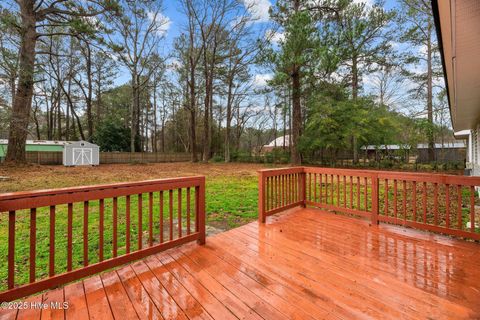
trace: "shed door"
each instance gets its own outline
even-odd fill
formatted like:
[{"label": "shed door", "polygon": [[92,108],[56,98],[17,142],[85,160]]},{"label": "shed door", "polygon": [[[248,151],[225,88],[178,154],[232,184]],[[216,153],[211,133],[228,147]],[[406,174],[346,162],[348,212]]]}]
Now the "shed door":
[{"label": "shed door", "polygon": [[76,165],[92,165],[92,149],[86,148],[73,148],[73,164]]}]

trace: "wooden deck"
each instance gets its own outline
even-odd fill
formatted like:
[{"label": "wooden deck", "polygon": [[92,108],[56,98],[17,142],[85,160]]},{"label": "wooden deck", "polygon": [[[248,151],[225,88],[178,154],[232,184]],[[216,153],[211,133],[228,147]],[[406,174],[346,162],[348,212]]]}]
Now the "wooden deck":
[{"label": "wooden deck", "polygon": [[371,226],[365,221],[312,209],[295,209],[279,215],[268,217],[265,225],[254,222],[236,229],[207,238],[207,245],[188,244],[131,264],[25,300],[33,303],[68,302],[70,308],[63,310],[30,308],[16,312],[3,311],[1,319],[139,319],[318,319],[406,318],[417,319],[480,319],[480,245],[395,226]]}]

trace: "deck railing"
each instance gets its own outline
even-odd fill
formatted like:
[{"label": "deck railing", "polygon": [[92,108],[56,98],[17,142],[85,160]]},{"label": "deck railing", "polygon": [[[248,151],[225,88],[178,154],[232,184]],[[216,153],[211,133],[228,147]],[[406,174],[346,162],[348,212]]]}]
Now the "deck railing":
[{"label": "deck railing", "polygon": [[9,193],[0,195],[0,237],[5,236],[2,241],[7,252],[2,252],[7,259],[2,260],[0,270],[3,274],[0,278],[6,280],[1,284],[0,301],[10,301],[124,264],[187,242],[196,240],[202,245],[205,241],[205,178],[202,176],[145,181],[28,192]]},{"label": "deck railing", "polygon": [[[267,216],[298,205],[316,207],[365,217],[371,220],[372,224],[383,222],[411,227],[461,237],[480,240],[480,210],[476,208],[480,203],[475,187],[480,186],[480,177],[472,177],[436,174],[326,168],[304,167],[294,167],[296,168],[260,170],[259,175],[259,221],[264,222]],[[293,200],[277,201],[288,197],[288,186],[293,172],[295,177],[293,183],[299,191]]]}]

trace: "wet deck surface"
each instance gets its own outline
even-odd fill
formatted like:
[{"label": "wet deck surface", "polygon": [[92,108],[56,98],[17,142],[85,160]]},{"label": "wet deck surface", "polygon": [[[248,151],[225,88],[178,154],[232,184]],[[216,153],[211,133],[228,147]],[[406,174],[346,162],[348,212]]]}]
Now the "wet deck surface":
[{"label": "wet deck surface", "polygon": [[37,303],[68,302],[69,308],[64,310],[32,308],[15,312],[3,312],[2,319],[206,319],[350,319],[371,318],[453,319],[480,319],[480,245],[392,226],[369,227],[368,222],[311,209],[301,209],[268,218],[265,227],[254,222],[239,228],[207,238],[207,245],[202,247],[195,244],[186,245],[109,272],[24,300]]}]

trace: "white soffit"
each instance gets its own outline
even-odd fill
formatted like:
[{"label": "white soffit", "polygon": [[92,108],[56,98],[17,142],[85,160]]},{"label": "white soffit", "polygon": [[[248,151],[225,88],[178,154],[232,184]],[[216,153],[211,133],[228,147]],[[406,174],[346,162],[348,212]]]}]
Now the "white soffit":
[{"label": "white soffit", "polygon": [[437,0],[438,6],[440,25],[442,36],[444,60],[445,60],[445,71],[447,75],[452,120],[453,126],[456,131],[467,129],[473,129],[480,120],[480,0]]}]

